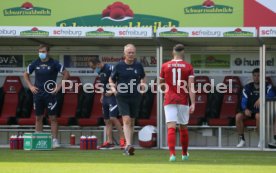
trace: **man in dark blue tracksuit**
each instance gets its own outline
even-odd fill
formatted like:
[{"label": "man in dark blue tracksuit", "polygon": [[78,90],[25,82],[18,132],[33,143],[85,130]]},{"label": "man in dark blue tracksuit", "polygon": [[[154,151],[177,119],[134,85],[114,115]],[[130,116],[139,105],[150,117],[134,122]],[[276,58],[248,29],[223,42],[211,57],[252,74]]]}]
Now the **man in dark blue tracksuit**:
[{"label": "man in dark blue tracksuit", "polygon": [[134,128],[134,124],[135,118],[138,118],[139,109],[142,98],[142,93],[145,89],[145,74],[144,69],[141,63],[136,61],[135,57],[136,53],[136,49],[134,45],[129,44],[124,47],[124,55],[125,59],[116,64],[109,80],[111,86],[112,92],[116,95],[116,99],[118,104],[119,111],[123,118],[123,124],[124,132],[126,140],[126,147],[123,154],[129,156],[134,154],[134,148],[132,145]]},{"label": "man in dark blue tracksuit", "polygon": [[[29,88],[33,94],[34,102],[34,107],[36,115],[36,121],[35,128],[36,132],[41,132],[43,127],[42,120],[46,108],[51,121],[51,127],[53,138],[53,148],[60,147],[57,139],[58,127],[56,116],[56,104],[57,106],[56,94],[61,88],[61,83],[57,84],[56,83],[58,73],[61,73],[63,76],[62,80],[65,80],[69,78],[69,74],[67,70],[65,70],[64,66],[57,61],[53,59],[49,56],[49,47],[46,45],[41,45],[38,50],[39,54],[38,53],[39,58],[35,60],[30,64],[28,66],[24,74],[24,78]],[[35,71],[35,82],[33,85],[30,79],[30,75]]]},{"label": "man in dark blue tracksuit", "polygon": [[[245,145],[244,130],[243,120],[249,118],[256,119],[256,125],[257,131],[258,133],[260,119],[260,115],[259,111],[260,101],[259,96],[260,98],[259,81],[259,69],[257,68],[252,71],[253,78],[253,82],[250,83],[246,85],[245,86],[242,92],[241,109],[242,111],[237,114],[236,117],[236,125],[240,139],[240,141],[238,145],[237,143],[237,147],[244,147]],[[275,96],[275,93],[273,89],[271,84],[266,83],[266,98],[270,98]],[[260,147],[260,143],[259,142],[258,147]]]},{"label": "man in dark blue tracksuit", "polygon": [[106,125],[106,129],[107,141],[104,142],[100,147],[100,149],[113,149],[114,147],[112,136],[113,123],[117,129],[119,133],[120,139],[120,147],[123,149],[125,145],[125,141],[123,132],[121,124],[119,120],[118,119],[119,113],[117,103],[114,94],[109,93],[107,85],[109,84],[109,78],[113,69],[113,65],[105,64],[100,61],[98,57],[94,57],[89,60],[88,65],[97,73],[98,73],[100,81],[103,86],[103,92],[101,96],[101,100],[103,113],[104,120]]}]

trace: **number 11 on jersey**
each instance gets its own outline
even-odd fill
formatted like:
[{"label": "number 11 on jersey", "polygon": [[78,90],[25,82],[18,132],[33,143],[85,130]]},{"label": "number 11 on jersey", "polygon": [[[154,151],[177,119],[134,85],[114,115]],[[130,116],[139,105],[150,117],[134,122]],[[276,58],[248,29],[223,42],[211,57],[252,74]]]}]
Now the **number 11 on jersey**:
[{"label": "number 11 on jersey", "polygon": [[173,82],[173,86],[176,86],[179,80],[180,82],[181,78],[181,68],[172,68],[172,72],[173,76],[172,78]]}]

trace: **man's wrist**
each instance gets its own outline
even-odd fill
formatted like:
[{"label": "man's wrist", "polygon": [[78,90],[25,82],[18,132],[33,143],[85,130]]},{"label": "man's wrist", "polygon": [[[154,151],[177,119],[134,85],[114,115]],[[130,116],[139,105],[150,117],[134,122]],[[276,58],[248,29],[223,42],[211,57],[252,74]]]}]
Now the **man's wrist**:
[{"label": "man's wrist", "polygon": [[33,84],[29,84],[29,88],[35,87]]}]

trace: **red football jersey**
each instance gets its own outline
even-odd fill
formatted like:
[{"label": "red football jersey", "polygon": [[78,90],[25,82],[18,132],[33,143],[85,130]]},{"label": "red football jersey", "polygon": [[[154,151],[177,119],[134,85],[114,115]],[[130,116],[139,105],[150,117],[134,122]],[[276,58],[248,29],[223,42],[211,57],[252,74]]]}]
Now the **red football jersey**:
[{"label": "red football jersey", "polygon": [[[192,65],[183,60],[172,60],[163,64],[161,70],[160,78],[164,79],[169,88],[166,90],[168,90],[165,94],[164,106],[165,105],[172,104],[176,104],[189,105],[188,81],[188,78],[194,76],[194,73]],[[184,83],[185,81],[186,83],[186,91],[183,89]]]}]

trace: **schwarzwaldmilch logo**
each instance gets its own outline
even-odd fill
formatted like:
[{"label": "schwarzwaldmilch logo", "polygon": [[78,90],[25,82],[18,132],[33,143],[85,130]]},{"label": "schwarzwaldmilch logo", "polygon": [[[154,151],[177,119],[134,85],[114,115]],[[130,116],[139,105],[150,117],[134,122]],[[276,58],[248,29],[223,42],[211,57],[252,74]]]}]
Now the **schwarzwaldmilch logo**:
[{"label": "schwarzwaldmilch logo", "polygon": [[39,30],[39,29],[35,27],[30,30],[20,32],[20,36],[49,36],[49,32],[41,30]]},{"label": "schwarzwaldmilch logo", "polygon": [[102,12],[102,19],[108,19],[114,21],[123,21],[131,19],[133,19],[134,15],[133,11],[132,10],[128,5],[124,4],[121,2],[114,2],[114,3],[110,5],[105,9]]},{"label": "schwarzwaldmilch logo", "polygon": [[187,14],[197,14],[220,13],[233,13],[234,10],[233,7],[224,5],[220,5],[216,4],[213,0],[206,0],[201,4],[203,5],[197,5],[184,8],[184,13]]},{"label": "schwarzwaldmilch logo", "polygon": [[159,27],[179,27],[179,21],[172,19],[159,16],[155,16],[146,14],[139,14],[135,13],[133,9],[128,5],[118,1],[117,1],[108,5],[103,9],[99,11],[93,11],[94,14],[76,17],[59,21],[56,24],[56,26],[65,27],[73,26],[74,27],[86,26],[101,27],[139,27],[137,28],[144,27],[152,27],[155,33]]},{"label": "schwarzwaldmilch logo", "polygon": [[32,3],[28,2],[26,2],[22,4],[21,7],[17,7],[6,9],[3,10],[4,16],[50,16],[51,14],[51,9],[40,7],[35,7]]},{"label": "schwarzwaldmilch logo", "polygon": [[96,36],[101,37],[114,37],[115,33],[110,31],[104,31],[104,29],[102,28],[98,28],[97,30],[93,31],[86,32],[86,36],[89,37],[98,37]]},{"label": "schwarzwaldmilch logo", "polygon": [[240,28],[235,29],[234,31],[224,32],[224,37],[253,37],[254,35],[254,33],[247,31],[242,31],[242,29]]},{"label": "schwarzwaldmilch logo", "polygon": [[169,31],[161,32],[159,34],[160,37],[188,37],[189,35],[189,33],[181,31],[179,31],[175,28],[173,28]]}]

